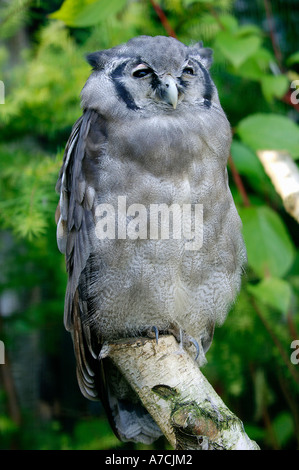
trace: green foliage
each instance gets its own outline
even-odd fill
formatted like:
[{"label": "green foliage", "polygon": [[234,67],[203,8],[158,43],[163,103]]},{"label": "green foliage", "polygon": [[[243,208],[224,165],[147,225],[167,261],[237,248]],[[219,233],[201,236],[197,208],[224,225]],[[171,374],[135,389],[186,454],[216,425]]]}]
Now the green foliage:
[{"label": "green foliage", "polygon": [[258,35],[252,34],[248,34],[246,28],[246,35],[241,28],[236,27],[235,31],[224,30],[219,32],[216,38],[215,43],[226,58],[230,61],[233,66],[237,68],[241,66],[246,60],[255,54],[258,50],[261,44],[261,39]]},{"label": "green foliage", "polygon": [[[57,203],[57,196],[53,191],[61,163],[61,158],[55,158],[44,154],[32,153],[33,147],[26,150],[24,145],[22,150],[14,145],[8,146],[4,145],[0,147],[1,160],[0,163],[0,169],[3,185],[0,191],[0,220],[4,228],[12,228],[15,233],[21,237],[26,237],[30,239],[34,236],[38,237],[44,234],[55,211]],[[18,170],[16,173],[15,158],[18,162]]]},{"label": "green foliage", "polygon": [[295,252],[293,245],[285,226],[278,214],[268,206],[258,205],[259,206],[243,208],[239,211],[243,224],[243,231],[248,257],[248,264],[259,277],[274,276],[279,276],[283,277],[289,270],[294,262]]},{"label": "green foliage", "polygon": [[77,27],[89,27],[97,24],[108,19],[111,15],[115,15],[121,11],[127,2],[127,0],[110,0],[109,3],[96,0],[66,0],[58,11],[50,15],[52,18],[64,21],[68,26]]},{"label": "green foliage", "polygon": [[5,106],[1,108],[0,123],[5,136],[7,126],[10,133],[15,132],[19,135],[27,136],[32,134],[41,136],[49,141],[54,140],[56,132],[61,132],[70,127],[80,114],[80,109],[78,105],[79,96],[82,86],[88,75],[89,68],[83,59],[85,53],[80,47],[76,46],[75,42],[62,24],[58,22],[51,22],[38,33],[38,46],[33,50],[22,51],[24,61],[5,74],[4,80],[7,84],[6,89]]},{"label": "green foliage", "polygon": [[285,116],[267,113],[268,114],[262,114],[253,114],[243,119],[239,124],[237,129],[242,141],[252,148],[254,150],[265,150],[270,149],[285,150],[295,159],[299,159],[299,131],[298,126],[291,120]]},{"label": "green foliage", "polygon": [[2,2],[0,6],[0,37],[5,38],[10,37],[17,33],[18,30],[22,24],[26,19],[28,12],[28,8],[32,2],[32,0],[20,0],[17,2]]},{"label": "green foliage", "polygon": [[[39,420],[22,400],[22,425],[18,425],[7,411],[8,392],[0,394],[0,448],[57,449],[90,449],[129,448],[115,439],[104,418],[93,418],[74,391],[76,386],[66,376],[70,366],[64,366],[62,322],[66,276],[63,258],[56,248],[54,215],[58,198],[54,190],[65,144],[73,123],[81,113],[79,95],[90,70],[84,58],[86,53],[113,46],[141,34],[166,34],[162,23],[149,0],[126,1],[74,0],[39,1],[13,0],[0,5],[0,55],[1,79],[5,84],[5,105],[0,105],[0,254],[2,265],[0,296],[13,294],[17,300],[3,319],[3,329],[0,333],[13,357],[18,356],[17,338],[28,338],[35,331],[40,335],[40,356],[54,356],[63,369],[58,389],[67,389],[67,404],[60,398],[61,415],[52,414],[48,421]],[[158,0],[179,40],[187,44],[201,40],[214,50],[214,63],[211,72],[218,88],[221,102],[233,127],[232,161],[242,180],[250,205],[244,204],[238,182],[230,171],[230,184],[243,224],[243,231],[248,253],[248,262],[241,292],[224,325],[217,329],[204,372],[230,408],[241,418],[250,437],[257,440],[262,448],[287,449],[299,446],[298,367],[290,362],[290,342],[299,337],[299,273],[298,224],[286,214],[282,203],[257,156],[257,149],[278,149],[288,151],[296,162],[299,157],[298,114],[286,96],[292,81],[298,79],[298,38],[284,40],[280,58],[265,25],[266,15],[261,4],[258,15],[254,18],[253,2],[247,1],[248,17],[239,12],[233,0]],[[273,1],[273,14],[280,25],[282,39],[289,29],[284,12],[278,10]],[[289,11],[289,22],[299,11]]]},{"label": "green foliage", "polygon": [[[108,449],[120,447],[121,445],[119,441],[112,432],[108,422],[103,419],[95,418],[91,420],[82,421],[78,423],[74,431],[75,448],[79,450],[83,448],[87,450]],[[100,442],[98,436],[103,436]]]},{"label": "green foliage", "polygon": [[273,428],[277,442],[279,447],[282,448],[285,446],[292,436],[294,432],[294,427],[293,418],[291,414],[292,413],[288,413],[284,412],[277,415],[273,421]]},{"label": "green foliage", "polygon": [[290,66],[294,64],[299,63],[299,51],[295,52],[295,53],[290,55],[287,60],[287,64]]},{"label": "green foliage", "polygon": [[269,306],[275,310],[279,310],[282,314],[286,315],[290,308],[292,295],[292,290],[290,284],[286,281],[284,279],[271,277],[268,277],[263,279],[258,283],[254,285],[248,284],[247,288],[249,293],[250,293],[255,297],[257,301]]},{"label": "green foliage", "polygon": [[[276,76],[272,75],[266,75],[261,78],[261,84],[263,93],[266,99],[271,102],[273,98],[282,98],[288,90],[289,86],[289,81],[286,76],[281,74]],[[297,145],[298,147],[298,140]]]}]

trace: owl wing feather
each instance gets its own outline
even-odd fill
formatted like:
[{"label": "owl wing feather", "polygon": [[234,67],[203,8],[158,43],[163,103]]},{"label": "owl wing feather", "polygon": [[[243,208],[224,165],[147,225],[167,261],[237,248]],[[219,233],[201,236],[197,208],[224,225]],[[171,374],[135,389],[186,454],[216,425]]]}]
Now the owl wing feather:
[{"label": "owl wing feather", "polygon": [[86,110],[74,125],[66,146],[62,165],[56,187],[57,192],[61,195],[56,213],[57,231],[57,239],[59,250],[65,254],[66,266],[68,274],[68,283],[66,292],[64,318],[65,327],[72,333],[75,353],[77,362],[77,375],[80,388],[84,396],[90,399],[99,399],[99,386],[97,382],[97,375],[94,371],[99,368],[98,351],[96,355],[88,325],[82,323],[82,318],[87,315],[87,305],[80,294],[79,280],[89,258],[93,251],[92,235],[95,227],[94,216],[95,192],[91,182],[87,180],[83,167],[83,163],[86,156],[86,148],[89,131],[99,117],[98,113],[93,110]]}]

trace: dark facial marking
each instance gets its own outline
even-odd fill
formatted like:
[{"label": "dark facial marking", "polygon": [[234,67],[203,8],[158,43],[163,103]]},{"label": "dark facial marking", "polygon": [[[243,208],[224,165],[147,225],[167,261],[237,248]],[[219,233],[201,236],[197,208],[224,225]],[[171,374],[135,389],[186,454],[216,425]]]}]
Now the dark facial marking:
[{"label": "dark facial marking", "polygon": [[158,77],[155,73],[153,73],[151,81],[151,87],[154,89],[152,90],[157,90],[161,83]]},{"label": "dark facial marking", "polygon": [[121,79],[123,76],[124,69],[127,63],[128,62],[123,62],[123,63],[119,65],[113,70],[111,74],[111,78],[112,80],[117,93],[118,97],[124,101],[129,109],[133,110],[137,110],[139,109],[134,100],[132,96],[126,88],[121,82]]},{"label": "dark facial marking", "polygon": [[204,79],[205,91],[203,96],[204,100],[204,105],[208,108],[210,108],[211,104],[211,100],[213,95],[213,87],[211,79],[209,74],[202,64],[198,61],[199,60],[194,59],[197,64],[201,70],[204,76]]},{"label": "dark facial marking", "polygon": [[180,86],[180,88],[185,89],[189,86],[189,85],[188,81],[183,79],[182,77],[178,77],[178,81]]}]

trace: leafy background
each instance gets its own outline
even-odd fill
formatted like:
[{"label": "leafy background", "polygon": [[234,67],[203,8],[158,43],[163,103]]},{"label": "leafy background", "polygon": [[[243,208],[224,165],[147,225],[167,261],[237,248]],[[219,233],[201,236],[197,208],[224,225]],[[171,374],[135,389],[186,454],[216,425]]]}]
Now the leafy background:
[{"label": "leafy background", "polygon": [[[288,215],[257,157],[256,150],[266,148],[287,150],[295,161],[299,160],[298,106],[290,101],[291,83],[299,78],[299,3],[295,0],[112,0],[108,2],[101,0],[3,0],[0,5],[0,79],[5,83],[5,104],[0,105],[0,338],[6,345],[6,363],[0,367],[0,449],[139,449],[147,446],[119,443],[110,430],[100,404],[90,403],[81,396],[76,383],[71,339],[62,326],[64,295],[66,280],[64,261],[56,246],[54,215],[58,198],[54,190],[65,144],[73,123],[80,116],[79,93],[91,70],[84,60],[85,53],[113,46],[139,34],[172,34],[186,44],[200,40],[214,49],[213,77],[217,85],[221,101],[231,123],[234,136],[229,164],[230,186],[244,225],[244,236],[248,251],[248,263],[240,296],[222,328],[218,328],[203,372],[229,407],[244,423],[247,433],[264,449],[299,449],[299,366],[291,362],[291,342],[299,337],[299,282],[298,223]],[[152,448],[168,448],[162,437]]]}]

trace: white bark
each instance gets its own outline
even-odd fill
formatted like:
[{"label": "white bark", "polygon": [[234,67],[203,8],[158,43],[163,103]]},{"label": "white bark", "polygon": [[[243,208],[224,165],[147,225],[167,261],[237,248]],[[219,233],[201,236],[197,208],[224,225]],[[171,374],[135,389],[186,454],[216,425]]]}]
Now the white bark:
[{"label": "white bark", "polygon": [[297,166],[290,156],[286,152],[270,150],[263,151],[258,151],[257,154],[266,172],[270,178],[277,192],[282,199],[286,211],[299,223],[299,170]]},{"label": "white bark", "polygon": [[158,344],[153,340],[146,338],[138,338],[123,340],[108,345],[104,355],[108,355],[127,379],[174,449],[219,449],[242,450],[258,450],[259,448],[255,442],[250,440],[244,430],[242,422],[229,410],[204,376],[192,357],[186,352],[181,349],[173,336],[160,336]]}]

